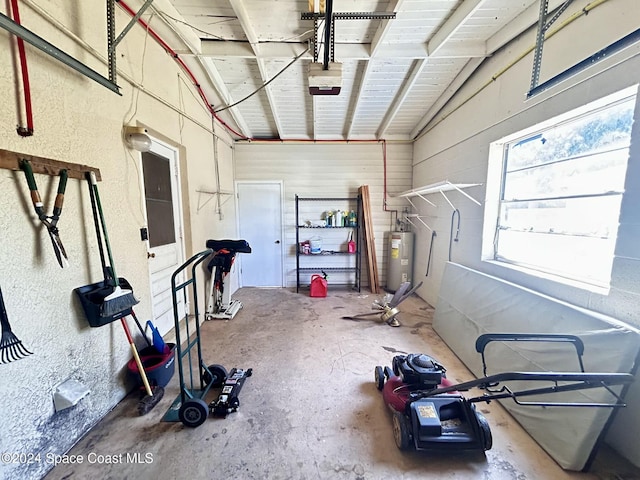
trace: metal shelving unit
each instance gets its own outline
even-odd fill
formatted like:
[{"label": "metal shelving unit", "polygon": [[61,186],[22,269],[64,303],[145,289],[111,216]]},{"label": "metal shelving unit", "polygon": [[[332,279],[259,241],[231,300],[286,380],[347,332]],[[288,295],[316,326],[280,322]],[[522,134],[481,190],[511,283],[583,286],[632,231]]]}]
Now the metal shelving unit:
[{"label": "metal shelving unit", "polygon": [[[353,273],[353,288],[359,292],[361,288],[361,243],[360,232],[361,210],[361,199],[359,195],[352,197],[300,197],[296,194],[295,201],[296,235],[296,292],[300,292],[301,282],[301,273],[340,272]],[[356,226],[312,226],[302,224],[300,216],[300,202],[317,202],[329,206],[333,203],[347,203],[353,206],[356,213]],[[323,251],[319,254],[301,254],[300,249],[301,240],[300,235],[301,230],[310,232],[319,231],[333,232],[338,231],[347,232],[351,229],[356,245],[356,250],[353,254],[346,251]],[[327,258],[354,257],[355,265],[345,266],[328,265]],[[303,261],[305,265],[301,266],[301,258],[306,258]],[[324,265],[317,259],[325,259]],[[320,209],[317,214],[320,215],[324,209]]]}]

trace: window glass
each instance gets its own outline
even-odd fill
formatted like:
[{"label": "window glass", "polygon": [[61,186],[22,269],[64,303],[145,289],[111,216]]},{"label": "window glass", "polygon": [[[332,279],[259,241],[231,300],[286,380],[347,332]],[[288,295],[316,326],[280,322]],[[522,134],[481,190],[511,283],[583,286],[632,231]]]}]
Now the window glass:
[{"label": "window glass", "polygon": [[503,145],[502,183],[495,237],[493,239],[494,260],[506,262],[530,269],[605,287],[609,285],[628,160],[636,97],[636,88],[624,97],[608,102],[598,101],[598,108],[587,106],[574,115],[563,116],[563,120],[524,135],[513,135],[514,140],[496,142]]}]

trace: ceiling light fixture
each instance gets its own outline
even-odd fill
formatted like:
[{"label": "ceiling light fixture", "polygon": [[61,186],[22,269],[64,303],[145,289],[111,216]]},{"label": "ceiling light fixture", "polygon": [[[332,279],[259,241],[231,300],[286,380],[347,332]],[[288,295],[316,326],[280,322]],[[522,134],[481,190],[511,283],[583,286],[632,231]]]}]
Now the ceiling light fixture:
[{"label": "ceiling light fixture", "polygon": [[125,142],[128,147],[141,152],[148,152],[151,148],[152,142],[145,127],[127,126],[123,126],[123,133]]}]

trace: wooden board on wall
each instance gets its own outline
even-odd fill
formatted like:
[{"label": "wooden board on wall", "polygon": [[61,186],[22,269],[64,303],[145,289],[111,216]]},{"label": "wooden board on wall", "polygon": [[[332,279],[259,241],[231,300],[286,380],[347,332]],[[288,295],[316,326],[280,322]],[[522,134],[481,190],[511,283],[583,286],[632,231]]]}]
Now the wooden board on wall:
[{"label": "wooden board on wall", "polygon": [[375,248],[375,239],[371,213],[369,189],[368,185],[364,185],[359,188],[359,194],[361,195],[363,212],[362,218],[363,226],[363,234],[365,246],[365,251],[367,259],[369,284],[371,292],[375,294],[379,294],[379,284],[376,253]]},{"label": "wooden board on wall", "polygon": [[56,176],[60,175],[60,170],[67,169],[68,177],[82,180],[85,179],[85,173],[91,171],[95,172],[97,181],[101,181],[100,169],[83,165],[60,161],[32,155],[23,154],[6,150],[0,149],[0,168],[3,168],[17,171],[21,170],[20,164],[21,160],[28,160],[34,173]]}]

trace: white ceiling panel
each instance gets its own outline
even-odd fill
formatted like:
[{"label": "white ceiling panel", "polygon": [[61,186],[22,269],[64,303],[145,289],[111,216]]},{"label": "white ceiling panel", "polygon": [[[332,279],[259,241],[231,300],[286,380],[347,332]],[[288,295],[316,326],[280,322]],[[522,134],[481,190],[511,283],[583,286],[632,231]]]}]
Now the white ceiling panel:
[{"label": "white ceiling panel", "polygon": [[[211,97],[218,115],[245,137],[281,139],[349,139],[412,138],[451,95],[486,57],[527,28],[536,27],[539,0],[345,0],[330,2],[334,14],[360,12],[375,14],[395,12],[395,19],[334,19],[333,51],[335,60],[342,63],[341,91],[339,95],[310,96],[309,91],[308,66],[313,59],[314,22],[317,28],[317,50],[319,63],[324,60],[324,12],[319,12],[317,21],[300,18],[315,2],[306,0],[157,0],[149,10],[160,16],[173,32],[172,38],[191,39],[182,45],[171,46],[180,52],[191,55],[188,63],[202,66],[200,82]],[[562,0],[549,0],[550,8],[556,8]],[[131,0],[141,5],[145,0]]]}]

